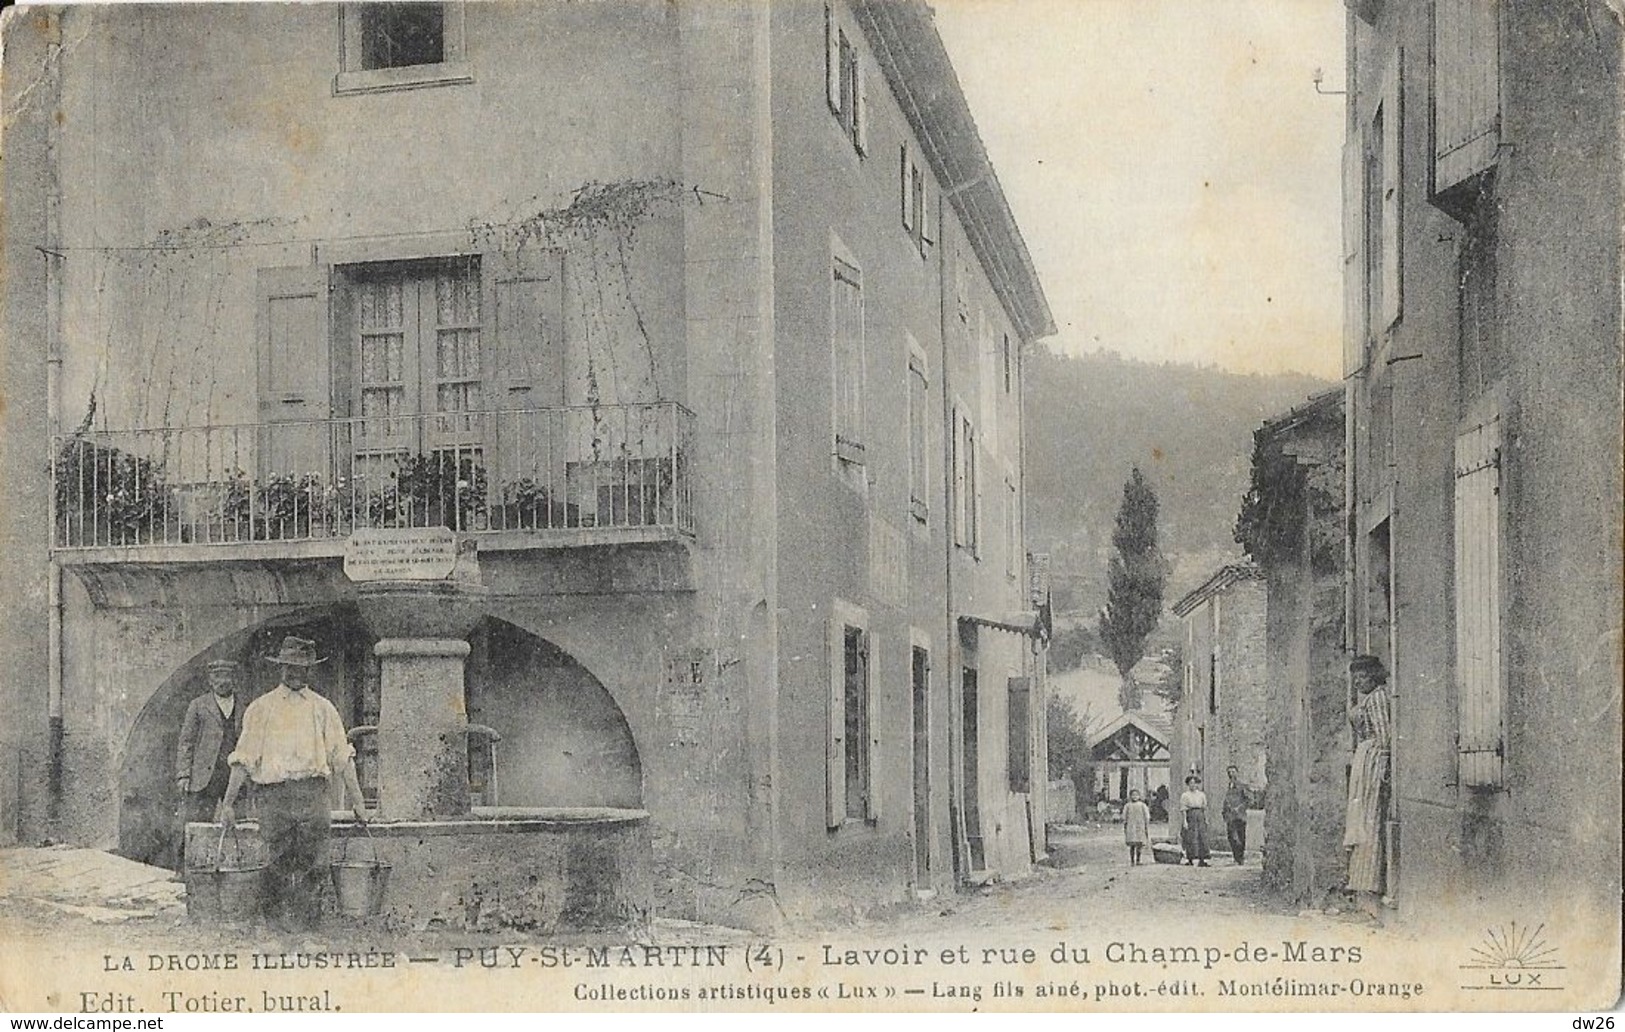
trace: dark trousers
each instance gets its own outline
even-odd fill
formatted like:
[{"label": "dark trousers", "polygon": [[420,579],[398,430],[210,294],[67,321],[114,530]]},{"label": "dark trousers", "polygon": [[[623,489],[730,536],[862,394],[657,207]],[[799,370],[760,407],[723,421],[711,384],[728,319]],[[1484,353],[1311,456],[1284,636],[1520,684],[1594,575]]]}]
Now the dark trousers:
[{"label": "dark trousers", "polygon": [[314,930],[320,923],[323,885],[327,874],[327,844],[330,823],[327,780],[319,778],[256,786],[261,836],[267,851],[263,905],[266,917]]},{"label": "dark trousers", "polygon": [[1246,849],[1246,840],[1247,824],[1245,818],[1228,818],[1226,822],[1228,842],[1234,859],[1237,864],[1243,863]]}]

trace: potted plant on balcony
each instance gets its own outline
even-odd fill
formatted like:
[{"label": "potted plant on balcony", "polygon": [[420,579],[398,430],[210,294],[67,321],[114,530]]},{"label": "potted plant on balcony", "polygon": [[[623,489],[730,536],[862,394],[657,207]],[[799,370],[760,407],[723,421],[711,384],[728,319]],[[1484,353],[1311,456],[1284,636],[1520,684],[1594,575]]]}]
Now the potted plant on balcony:
[{"label": "potted plant on balcony", "polygon": [[485,529],[487,518],[487,476],[484,466],[469,455],[457,455],[448,451],[407,456],[390,475],[393,485],[372,494],[368,500],[367,514],[372,525],[382,527],[431,527],[444,526],[456,531]]},{"label": "potted plant on balcony", "polygon": [[126,545],[154,543],[165,540],[166,527],[175,509],[161,462],[77,435],[66,441],[55,461],[54,480],[58,543],[68,546]]},{"label": "potted plant on balcony", "polygon": [[504,485],[500,530],[542,530],[581,526],[578,507],[561,499],[554,499],[546,485],[531,477],[524,477]]},{"label": "potted plant on balcony", "polygon": [[329,484],[320,473],[312,472],[303,474],[271,474],[257,490],[257,510],[254,515],[254,535],[256,539],[282,540],[332,536],[336,531],[335,527],[338,498],[342,490],[342,482]]}]

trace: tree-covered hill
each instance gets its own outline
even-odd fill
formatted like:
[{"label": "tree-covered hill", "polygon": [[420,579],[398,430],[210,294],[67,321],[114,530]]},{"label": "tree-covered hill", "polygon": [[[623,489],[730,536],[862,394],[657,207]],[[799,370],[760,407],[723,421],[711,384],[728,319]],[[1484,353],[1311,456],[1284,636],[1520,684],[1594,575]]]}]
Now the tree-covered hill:
[{"label": "tree-covered hill", "polygon": [[1051,553],[1057,611],[1093,618],[1103,604],[1113,522],[1130,469],[1138,464],[1157,493],[1160,505],[1159,545],[1173,566],[1165,597],[1170,604],[1197,585],[1218,565],[1241,558],[1231,532],[1248,483],[1253,431],[1265,420],[1282,413],[1333,385],[1305,375],[1242,375],[1213,367],[1137,362],[1108,353],[1073,357],[1059,356],[1040,346],[1026,360],[1028,532],[1030,550]]}]

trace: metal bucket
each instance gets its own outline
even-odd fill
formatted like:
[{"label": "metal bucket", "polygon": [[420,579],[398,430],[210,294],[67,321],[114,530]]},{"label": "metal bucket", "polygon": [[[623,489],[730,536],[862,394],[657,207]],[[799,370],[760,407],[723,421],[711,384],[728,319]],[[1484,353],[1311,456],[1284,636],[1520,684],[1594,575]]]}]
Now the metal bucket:
[{"label": "metal bucket", "polygon": [[[223,825],[213,864],[198,868],[188,868],[185,879],[187,890],[187,910],[190,918],[202,921],[230,921],[251,919],[259,913],[262,899],[265,865],[246,861],[234,826],[228,828]],[[229,862],[224,856],[224,842],[229,829],[234,847],[233,857]]]},{"label": "metal bucket", "polygon": [[368,860],[351,860],[348,855],[350,838],[344,838],[341,858],[330,864],[337,912],[346,917],[357,918],[374,916],[380,913],[387,888],[392,865],[379,859],[370,829],[363,825],[372,857]]}]

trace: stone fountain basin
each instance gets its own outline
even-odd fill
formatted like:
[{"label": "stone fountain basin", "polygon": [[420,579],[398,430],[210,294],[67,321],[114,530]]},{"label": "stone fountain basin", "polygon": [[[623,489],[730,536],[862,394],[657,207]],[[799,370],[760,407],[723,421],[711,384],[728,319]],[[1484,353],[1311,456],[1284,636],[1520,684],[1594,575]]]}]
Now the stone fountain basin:
[{"label": "stone fountain basin", "polygon": [[[609,934],[633,939],[647,932],[653,897],[652,852],[647,811],[590,807],[476,807],[468,817],[455,820],[376,821],[365,827],[334,815],[329,858],[362,861],[375,858],[392,865],[381,915],[366,919],[339,918],[333,910],[331,885],[327,886],[328,919],[401,932],[447,929],[474,931],[510,930],[554,937]],[[187,858],[192,866],[206,866],[220,840],[219,824],[194,823],[187,826]],[[265,855],[255,821],[242,821],[237,832],[245,859],[262,863]]]}]

